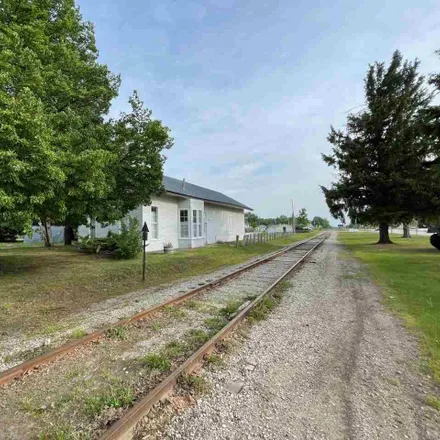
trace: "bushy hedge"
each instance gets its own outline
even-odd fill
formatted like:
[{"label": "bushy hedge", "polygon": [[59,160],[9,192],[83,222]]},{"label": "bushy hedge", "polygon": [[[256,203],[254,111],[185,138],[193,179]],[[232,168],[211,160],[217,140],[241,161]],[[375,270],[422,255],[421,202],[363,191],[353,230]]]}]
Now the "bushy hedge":
[{"label": "bushy hedge", "polygon": [[80,238],[79,249],[84,252],[91,253],[118,259],[131,259],[136,257],[142,250],[141,235],[139,221],[135,218],[129,218],[128,227],[126,223],[122,222],[121,233],[109,232],[107,238],[97,238],[93,239],[88,237]]}]

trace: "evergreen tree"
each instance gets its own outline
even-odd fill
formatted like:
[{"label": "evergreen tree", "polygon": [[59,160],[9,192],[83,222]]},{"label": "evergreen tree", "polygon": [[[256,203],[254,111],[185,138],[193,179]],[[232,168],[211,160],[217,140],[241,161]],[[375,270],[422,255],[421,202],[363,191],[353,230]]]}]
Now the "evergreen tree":
[{"label": "evergreen tree", "polygon": [[332,215],[336,218],[343,218],[345,212],[353,220],[363,223],[378,224],[380,232],[379,243],[391,243],[388,232],[390,224],[409,222],[413,216],[429,208],[427,200],[432,188],[432,182],[427,181],[424,164],[430,150],[430,144],[420,130],[420,114],[425,110],[431,99],[424,86],[424,79],[418,72],[418,61],[413,62],[403,61],[400,53],[396,51],[393,55],[390,65],[386,68],[384,63],[376,63],[370,66],[365,81],[366,108],[357,114],[349,114],[345,133],[332,127],[328,139],[333,146],[333,153],[322,157],[328,165],[334,166],[338,172],[339,180],[329,188],[322,188]]}]

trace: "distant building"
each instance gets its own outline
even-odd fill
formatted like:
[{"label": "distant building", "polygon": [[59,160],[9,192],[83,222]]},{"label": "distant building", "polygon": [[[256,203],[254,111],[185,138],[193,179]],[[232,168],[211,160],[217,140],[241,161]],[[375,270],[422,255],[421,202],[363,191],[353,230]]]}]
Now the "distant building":
[{"label": "distant building", "polygon": [[279,224],[275,225],[272,225],[268,226],[267,232],[271,233],[276,232],[293,232],[293,229],[291,225],[285,224]]}]

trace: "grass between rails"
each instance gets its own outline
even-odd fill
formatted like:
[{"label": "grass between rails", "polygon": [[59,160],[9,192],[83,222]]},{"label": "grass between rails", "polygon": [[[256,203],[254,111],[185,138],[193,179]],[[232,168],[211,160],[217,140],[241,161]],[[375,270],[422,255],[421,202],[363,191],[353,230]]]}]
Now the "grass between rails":
[{"label": "grass between rails", "polygon": [[[199,348],[211,337],[223,328],[244,304],[248,304],[251,299],[249,295],[240,294],[241,299],[226,301],[208,310],[203,307],[203,300],[192,300],[185,304],[168,308],[161,312],[165,320],[170,319],[170,326],[177,321],[187,321],[188,326],[185,332],[159,346],[149,345],[153,351],[126,357],[132,346],[137,346],[135,337],[137,326],[118,327],[116,332],[108,332],[101,351],[107,357],[95,358],[91,363],[91,352],[87,356],[89,367],[85,366],[83,361],[61,369],[64,379],[58,383],[56,389],[50,387],[49,383],[33,382],[38,389],[37,395],[31,386],[24,395],[16,397],[16,389],[13,400],[19,398],[20,410],[30,415],[39,427],[40,433],[39,438],[44,440],[61,439],[69,440],[95,438],[98,432],[110,422],[114,420],[114,416],[130,406]],[[249,324],[266,318],[271,310],[281,301],[283,292],[291,285],[285,280],[262,299],[248,317]],[[179,379],[178,393],[186,392],[194,397],[207,393],[210,389],[210,384],[205,378],[196,374],[183,374]],[[221,365],[223,361],[222,355],[228,352],[228,340],[217,343],[216,352],[205,359],[206,368],[212,369]],[[38,397],[41,389],[51,389],[51,398],[43,402]],[[197,320],[194,311],[192,317],[176,311],[192,310],[200,310],[200,315]],[[146,327],[139,327],[141,334],[145,333],[146,328],[152,328],[152,322],[145,322]],[[65,390],[66,378],[70,384]],[[98,372],[95,365],[101,365]],[[75,417],[71,416],[74,407]],[[109,355],[109,350],[113,350],[113,354]],[[92,374],[88,368],[93,368]],[[15,409],[10,410],[15,414]],[[56,375],[58,381],[60,376]]]},{"label": "grass between rails", "polygon": [[176,252],[172,254],[147,254],[147,280],[144,285],[141,280],[141,257],[134,260],[121,261],[106,259],[80,253],[72,248],[59,246],[49,249],[35,246],[15,245],[0,245],[0,335],[13,334],[18,331],[30,334],[49,334],[60,330],[60,322],[69,315],[83,311],[92,305],[106,299],[119,296],[139,289],[151,287],[214,271],[230,265],[239,264],[257,255],[274,251],[293,242],[309,238],[317,233],[307,233],[237,248],[230,244],[220,244],[197,249]]},{"label": "grass between rails", "polygon": [[408,327],[416,331],[420,336],[424,356],[426,356],[426,362],[431,369],[435,380],[440,384],[440,252],[430,245],[428,236],[417,236],[410,239],[403,239],[397,235],[391,237],[395,245],[373,245],[377,240],[377,234],[367,233],[339,233],[339,240],[358,258],[367,265],[374,279],[384,288],[385,296],[385,303],[403,319]]}]

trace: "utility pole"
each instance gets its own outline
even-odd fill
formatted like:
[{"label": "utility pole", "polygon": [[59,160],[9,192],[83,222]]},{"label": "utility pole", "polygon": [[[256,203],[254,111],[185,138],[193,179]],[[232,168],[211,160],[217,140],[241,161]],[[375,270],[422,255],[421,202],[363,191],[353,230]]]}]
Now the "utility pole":
[{"label": "utility pole", "polygon": [[295,218],[294,209],[294,201],[295,200],[291,199],[292,209],[292,225],[293,233],[295,236],[296,232]]}]

